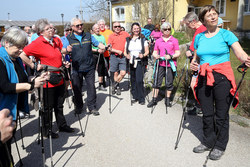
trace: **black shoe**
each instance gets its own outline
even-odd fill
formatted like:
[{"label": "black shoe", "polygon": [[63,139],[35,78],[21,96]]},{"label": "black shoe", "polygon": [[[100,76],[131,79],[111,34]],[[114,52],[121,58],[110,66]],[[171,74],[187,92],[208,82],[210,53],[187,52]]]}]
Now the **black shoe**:
[{"label": "black shoe", "polygon": [[75,110],[75,114],[79,114],[83,113],[84,109],[82,108],[75,108],[74,112]]},{"label": "black shoe", "polygon": [[118,95],[121,95],[121,89],[118,87],[116,91],[117,96]]},{"label": "black shoe", "polygon": [[219,160],[224,153],[225,152],[220,150],[215,148],[216,149],[213,149],[209,156],[209,159],[214,160]]},{"label": "black shoe", "polygon": [[72,133],[76,131],[72,128],[69,127],[71,126],[65,125],[67,126],[60,127],[59,130],[61,132]]},{"label": "black shoe", "polygon": [[138,103],[141,105],[145,105],[145,102],[143,101]]},{"label": "black shoe", "polygon": [[95,116],[97,116],[101,114],[95,109],[94,109],[89,112]]},{"label": "black shoe", "polygon": [[188,112],[188,115],[197,115],[196,111],[196,107],[195,106],[192,110],[188,110],[187,114]]},{"label": "black shoe", "polygon": [[171,107],[170,98],[165,98],[165,104],[167,107]]},{"label": "black shoe", "polygon": [[113,96],[116,92],[116,90],[114,86],[112,86],[112,89],[111,92]]},{"label": "black shoe", "polygon": [[147,107],[150,108],[154,106],[154,105],[158,105],[157,104],[156,100],[152,100],[148,103]]},{"label": "black shoe", "polygon": [[136,99],[133,99],[132,98],[131,103],[135,103],[139,100]]},{"label": "black shoe", "polygon": [[198,145],[198,146],[193,148],[193,152],[198,153],[202,153],[206,151],[210,151],[212,149],[210,148],[209,148],[206,146],[202,144]]},{"label": "black shoe", "polygon": [[[51,138],[54,139],[59,138],[59,135],[57,133],[51,132]],[[45,138],[49,138],[49,134],[43,136],[47,137]]]},{"label": "black shoe", "polygon": [[107,89],[103,87],[105,86],[101,85],[100,85],[98,89],[100,91],[107,91]]}]

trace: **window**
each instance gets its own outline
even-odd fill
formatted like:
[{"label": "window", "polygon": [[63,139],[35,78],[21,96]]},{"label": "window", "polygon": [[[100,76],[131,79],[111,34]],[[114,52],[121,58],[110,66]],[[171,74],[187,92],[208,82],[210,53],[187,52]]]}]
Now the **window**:
[{"label": "window", "polygon": [[213,0],[213,4],[217,9],[219,12],[219,16],[221,17],[225,17],[226,15],[226,0]]},{"label": "window", "polygon": [[188,6],[188,12],[195,12],[197,15],[198,16],[201,8],[203,7],[200,7]]},{"label": "window", "polygon": [[125,11],[124,7],[116,7],[115,10],[115,21],[125,21]]},{"label": "window", "polygon": [[138,20],[140,16],[140,5],[138,4],[134,4],[133,6],[132,13],[133,19]]},{"label": "window", "polygon": [[250,0],[245,0],[244,12],[250,14]]}]

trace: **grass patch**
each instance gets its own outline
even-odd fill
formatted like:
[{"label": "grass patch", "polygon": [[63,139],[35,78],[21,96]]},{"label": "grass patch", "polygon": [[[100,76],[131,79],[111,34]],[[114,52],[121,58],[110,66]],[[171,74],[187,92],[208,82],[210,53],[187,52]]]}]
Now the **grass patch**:
[{"label": "grass patch", "polygon": [[184,32],[176,31],[173,36],[174,37],[177,39],[178,39],[179,45],[185,44],[191,41],[192,39],[192,37],[191,37],[193,33],[192,32],[192,31],[185,33],[187,32]]}]

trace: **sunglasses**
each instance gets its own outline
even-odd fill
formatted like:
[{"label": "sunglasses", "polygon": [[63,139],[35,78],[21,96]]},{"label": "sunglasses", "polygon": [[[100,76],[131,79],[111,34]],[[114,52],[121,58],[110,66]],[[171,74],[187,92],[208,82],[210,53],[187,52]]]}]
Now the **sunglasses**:
[{"label": "sunglasses", "polygon": [[163,31],[171,31],[171,28],[167,28],[169,29],[163,29]]},{"label": "sunglasses", "polygon": [[83,24],[79,24],[77,25],[73,25],[77,28],[79,28],[81,26],[82,28]]},{"label": "sunglasses", "polygon": [[114,26],[114,28],[121,28],[121,26]]},{"label": "sunglasses", "polygon": [[72,29],[68,29],[64,31],[67,31],[65,32],[72,31]]}]

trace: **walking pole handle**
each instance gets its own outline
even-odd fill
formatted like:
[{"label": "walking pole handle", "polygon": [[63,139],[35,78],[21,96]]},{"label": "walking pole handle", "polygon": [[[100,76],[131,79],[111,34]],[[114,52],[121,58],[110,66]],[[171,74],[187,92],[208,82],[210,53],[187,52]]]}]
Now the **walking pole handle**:
[{"label": "walking pole handle", "polygon": [[242,65],[241,63],[241,65],[237,67],[238,72],[242,73],[247,71],[248,68],[244,62]]}]

